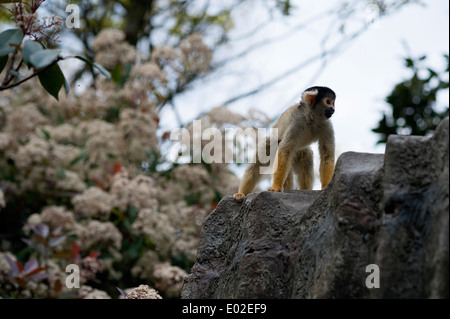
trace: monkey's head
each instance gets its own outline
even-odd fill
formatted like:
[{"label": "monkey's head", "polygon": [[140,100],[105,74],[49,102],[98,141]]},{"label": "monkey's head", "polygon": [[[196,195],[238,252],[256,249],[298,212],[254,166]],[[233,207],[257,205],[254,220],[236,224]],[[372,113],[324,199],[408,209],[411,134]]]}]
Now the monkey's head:
[{"label": "monkey's head", "polygon": [[324,116],[327,120],[334,114],[335,110],[335,105],[336,95],[334,91],[327,87],[315,86],[305,90],[302,95],[302,101],[305,103],[321,116]]}]

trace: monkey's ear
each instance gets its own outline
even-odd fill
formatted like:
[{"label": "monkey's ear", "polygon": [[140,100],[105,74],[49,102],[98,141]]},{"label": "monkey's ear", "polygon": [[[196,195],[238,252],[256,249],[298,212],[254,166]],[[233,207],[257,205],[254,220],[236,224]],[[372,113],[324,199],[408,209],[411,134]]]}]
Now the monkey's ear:
[{"label": "monkey's ear", "polygon": [[318,90],[316,88],[315,90],[307,91],[304,92],[302,96],[302,100],[308,105],[310,106],[314,105],[316,98],[318,94]]}]

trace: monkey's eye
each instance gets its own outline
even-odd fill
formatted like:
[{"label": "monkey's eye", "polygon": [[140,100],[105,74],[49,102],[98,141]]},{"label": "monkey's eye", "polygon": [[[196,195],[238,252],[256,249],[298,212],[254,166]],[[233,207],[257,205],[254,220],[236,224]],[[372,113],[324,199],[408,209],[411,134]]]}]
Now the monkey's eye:
[{"label": "monkey's eye", "polygon": [[326,99],[326,104],[331,105],[332,104],[330,99]]}]

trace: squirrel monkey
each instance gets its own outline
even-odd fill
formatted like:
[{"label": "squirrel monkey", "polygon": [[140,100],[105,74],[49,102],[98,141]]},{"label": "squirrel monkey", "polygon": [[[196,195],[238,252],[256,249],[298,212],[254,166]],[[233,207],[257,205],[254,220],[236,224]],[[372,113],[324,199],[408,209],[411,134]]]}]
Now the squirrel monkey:
[{"label": "squirrel monkey", "polygon": [[[297,175],[298,186],[302,189],[312,190],[314,181],[313,162],[313,153],[309,145],[318,140],[320,156],[320,177],[322,189],[329,184],[334,173],[335,157],[335,142],[333,126],[329,120],[335,111],[335,102],[336,96],[335,92],[326,87],[315,86],[304,91],[300,103],[294,105],[284,112],[272,128],[278,128],[278,145],[274,165],[273,184],[269,191],[281,192],[285,189],[293,189],[293,172]],[[240,184],[238,192],[233,196],[237,202],[242,202],[246,195],[252,192],[260,177],[260,167],[264,165],[256,158],[256,162],[249,165]],[[266,148],[266,153],[270,152],[270,138],[266,138],[265,144],[258,146]]]}]

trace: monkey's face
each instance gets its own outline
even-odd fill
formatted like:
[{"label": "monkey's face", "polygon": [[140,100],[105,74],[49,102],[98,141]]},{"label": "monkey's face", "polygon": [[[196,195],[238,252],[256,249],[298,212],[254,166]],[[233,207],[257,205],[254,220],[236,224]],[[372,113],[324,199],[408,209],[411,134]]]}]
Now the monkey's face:
[{"label": "monkey's face", "polygon": [[324,114],[327,119],[331,118],[335,111],[335,104],[334,106],[335,101],[333,98],[329,97],[325,97],[322,101],[322,103],[324,107]]},{"label": "monkey's face", "polygon": [[315,113],[321,117],[323,116],[327,119],[331,118],[335,111],[335,105],[336,95],[334,91],[326,87],[315,86],[308,89],[303,93],[302,97],[302,101],[311,107]]}]

